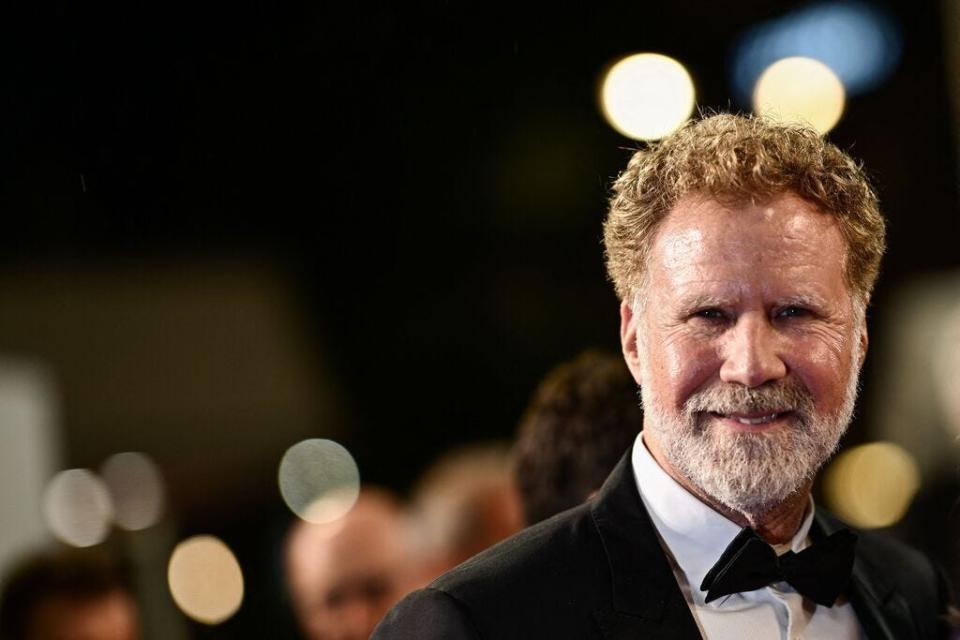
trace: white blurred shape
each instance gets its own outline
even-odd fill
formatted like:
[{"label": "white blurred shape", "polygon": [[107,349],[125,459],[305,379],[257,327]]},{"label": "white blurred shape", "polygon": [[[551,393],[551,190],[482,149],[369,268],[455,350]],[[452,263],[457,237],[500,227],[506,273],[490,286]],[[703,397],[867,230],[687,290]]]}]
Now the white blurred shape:
[{"label": "white blurred shape", "polygon": [[960,437],[960,303],[950,313],[946,315],[936,348],[933,354],[934,381],[948,420],[948,425],[953,431],[956,437]]},{"label": "white blurred shape", "polygon": [[625,57],[613,65],[606,74],[602,83],[600,100],[603,113],[609,124],[624,136],[640,140],[655,140],[663,137],[680,127],[689,117],[694,107],[695,99],[694,85],[686,68],[679,62],[669,57],[653,53],[642,53]]},{"label": "white blurred shape", "polygon": [[874,442],[849,449],[836,458],[827,470],[824,484],[825,496],[831,510],[851,524],[861,528],[876,528],[892,526],[903,517],[910,505],[920,485],[919,469],[915,461],[905,449],[891,442]]},{"label": "white blurred shape", "polygon": [[51,479],[44,494],[43,504],[44,516],[51,531],[59,540],[76,547],[86,547],[98,544],[104,540],[108,534],[113,512],[109,492],[105,484],[97,476],[87,469],[70,469],[59,472]]},{"label": "white blurred shape", "polygon": [[114,507],[114,520],[119,527],[131,531],[138,531],[154,525],[162,515],[165,500],[164,493],[163,480],[158,468],[148,456],[137,452],[124,452],[110,456],[101,467],[101,476],[109,489]]},{"label": "white blurred shape", "polygon": [[285,502],[294,513],[304,520],[315,523],[327,523],[339,519],[353,507],[359,494],[360,486],[359,470],[349,451],[336,442],[326,439],[308,439],[295,444],[286,451],[281,461],[278,476],[278,482],[281,494]]},{"label": "white blurred shape", "polygon": [[57,416],[57,391],[52,377],[44,367],[35,362],[3,357],[0,360],[0,567],[6,567],[38,544],[47,542],[50,534],[42,512],[43,496],[48,481],[61,466],[58,461],[61,447]]},{"label": "white blurred shape", "polygon": [[791,57],[777,61],[765,70],[758,80],[753,95],[754,110],[759,114],[783,121],[811,126],[824,135],[837,124],[843,112],[845,101],[844,87],[835,73],[820,61],[803,57]]},{"label": "white blurred shape", "polygon": [[168,566],[168,583],[172,597],[179,608],[189,617],[199,622],[211,625],[218,624],[230,618],[239,608],[242,603],[244,592],[244,579],[238,561],[227,545],[217,538],[208,535],[190,537],[177,545],[170,558]]}]

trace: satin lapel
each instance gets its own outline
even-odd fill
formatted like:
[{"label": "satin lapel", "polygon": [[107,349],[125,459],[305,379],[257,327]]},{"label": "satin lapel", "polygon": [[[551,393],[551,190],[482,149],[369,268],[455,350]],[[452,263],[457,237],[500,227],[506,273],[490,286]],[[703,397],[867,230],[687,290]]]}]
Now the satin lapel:
[{"label": "satin lapel", "polygon": [[594,610],[594,617],[606,640],[666,639],[677,640],[700,639],[701,635],[677,583],[637,489],[629,450],[606,481],[593,503],[592,516],[604,545],[612,578],[612,606]]},{"label": "satin lapel", "polygon": [[[870,562],[862,547],[862,536],[857,547],[855,562],[847,595],[869,640],[909,640],[917,638],[914,620],[906,601],[882,569]],[[819,508],[815,518],[815,526],[811,528],[811,537],[815,541],[846,526]]]}]

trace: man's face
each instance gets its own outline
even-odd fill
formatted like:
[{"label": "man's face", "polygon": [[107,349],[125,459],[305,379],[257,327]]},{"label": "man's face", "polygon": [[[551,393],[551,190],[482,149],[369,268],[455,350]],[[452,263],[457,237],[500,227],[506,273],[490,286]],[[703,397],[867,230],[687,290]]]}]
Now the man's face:
[{"label": "man's face", "polygon": [[846,246],[834,219],[791,193],[764,202],[727,207],[712,199],[689,197],[681,200],[664,220],[654,240],[647,264],[648,285],[641,310],[623,303],[621,333],[626,361],[641,388],[645,411],[645,443],[670,474],[727,507],[749,513],[775,506],[795,491],[806,488],[817,470],[833,451],[849,421],[855,399],[857,374],[867,347],[866,330],[844,278]]},{"label": "man's face", "polygon": [[132,598],[121,590],[93,597],[51,596],[41,601],[33,612],[27,636],[30,640],[135,640],[139,637],[137,608]]},{"label": "man's face", "polygon": [[328,525],[300,525],[288,551],[288,576],[294,608],[305,635],[312,640],[357,640],[369,638],[375,627],[386,613],[407,591],[407,575],[405,538],[398,515],[389,508],[373,500],[361,498],[361,502],[341,522]]}]

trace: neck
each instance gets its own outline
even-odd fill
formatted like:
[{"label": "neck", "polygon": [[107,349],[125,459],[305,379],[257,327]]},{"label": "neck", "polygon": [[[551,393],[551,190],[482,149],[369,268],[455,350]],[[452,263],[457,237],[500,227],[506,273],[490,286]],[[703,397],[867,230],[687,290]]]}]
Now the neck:
[{"label": "neck", "polygon": [[808,506],[812,480],[806,483],[780,503],[769,505],[762,505],[748,511],[734,509],[721,503],[707,494],[681,474],[666,458],[656,443],[644,437],[643,442],[661,468],[685,489],[705,504],[739,526],[753,528],[761,538],[770,544],[783,544],[790,541],[799,529],[803,521]]}]

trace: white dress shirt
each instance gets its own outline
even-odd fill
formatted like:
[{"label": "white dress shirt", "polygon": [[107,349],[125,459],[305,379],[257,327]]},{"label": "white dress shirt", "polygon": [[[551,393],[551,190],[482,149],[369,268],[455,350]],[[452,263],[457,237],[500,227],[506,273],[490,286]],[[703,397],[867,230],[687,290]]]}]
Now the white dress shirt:
[{"label": "white dress shirt", "polygon": [[[842,596],[833,607],[824,607],[804,598],[785,582],[778,582],[764,588],[719,598],[708,604],[705,600],[706,593],[699,588],[706,575],[741,528],[688,492],[662,469],[646,448],[640,433],[634,444],[632,458],[635,477],[641,498],[654,524],[680,587],[703,636],[710,640],[790,640],[801,639],[860,640],[864,636],[852,607]],[[790,543],[773,546],[778,555],[790,550],[798,552],[810,545],[808,536],[815,509],[812,499],[806,517]]]}]

